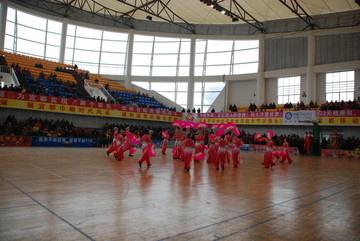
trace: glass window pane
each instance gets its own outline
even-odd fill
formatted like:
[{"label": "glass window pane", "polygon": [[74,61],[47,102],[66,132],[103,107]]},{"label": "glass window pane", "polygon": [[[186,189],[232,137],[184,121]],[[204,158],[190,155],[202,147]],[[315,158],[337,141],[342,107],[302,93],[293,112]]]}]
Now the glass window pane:
[{"label": "glass window pane", "polygon": [[231,58],[231,52],[222,52],[220,53],[213,53],[209,54],[208,52],[207,57],[206,64],[209,65],[227,64],[230,64]]},{"label": "glass window pane", "polygon": [[11,22],[7,21],[6,26],[6,32],[4,32],[8,35],[14,36],[15,30],[15,24]]},{"label": "glass window pane", "polygon": [[117,75],[125,75],[125,68],[124,66],[112,65],[105,65],[101,64],[100,66],[100,70],[99,74]]},{"label": "glass window pane", "polygon": [[205,50],[207,41],[205,40],[196,40],[196,51],[195,49],[196,54],[203,53],[205,53]]},{"label": "glass window pane", "polygon": [[190,54],[191,44],[190,40],[182,39],[181,42],[181,46],[180,53],[184,54],[186,53]]},{"label": "glass window pane", "polygon": [[102,43],[102,51],[113,52],[119,52],[126,53],[127,49],[127,42],[119,41],[105,41],[105,39]]},{"label": "glass window pane", "polygon": [[208,53],[211,52],[230,51],[231,51],[233,47],[233,40],[208,40],[208,44],[207,51]]},{"label": "glass window pane", "polygon": [[104,31],[103,34],[103,39],[108,40],[124,41],[127,42],[128,38],[128,34],[126,33],[119,33],[107,31]]},{"label": "glass window pane", "polygon": [[66,48],[65,51],[65,60],[67,61],[71,61],[69,62],[73,63],[73,56],[74,50],[72,49]]},{"label": "glass window pane", "polygon": [[76,62],[80,62],[95,63],[99,63],[99,52],[92,51],[88,51],[75,49],[74,60]]},{"label": "glass window pane", "polygon": [[190,55],[188,54],[181,54],[180,57],[179,66],[189,66],[190,64]]},{"label": "glass window pane", "polygon": [[179,73],[178,71],[178,76],[189,76],[189,67],[179,67],[178,69]]},{"label": "glass window pane", "polygon": [[76,33],[77,37],[90,38],[97,39],[101,39],[102,35],[102,32],[103,31],[90,28],[83,27],[81,26],[77,26],[76,31]]},{"label": "glass window pane", "polygon": [[176,98],[177,104],[181,105],[185,105],[186,107],[187,101],[187,92],[177,92],[177,100]]},{"label": "glass window pane", "polygon": [[32,26],[30,27],[36,28],[42,30],[46,30],[46,23],[47,23],[46,19],[29,14],[19,11],[17,11],[17,23],[21,25]]},{"label": "glass window pane", "polygon": [[199,94],[199,92],[195,92],[194,95],[194,105],[198,105],[201,106],[202,100],[202,95],[201,91]]},{"label": "glass window pane", "polygon": [[175,100],[175,92],[157,92],[162,95],[168,99],[174,102]]},{"label": "glass window pane", "polygon": [[80,38],[77,37],[75,41],[75,47],[76,49],[91,50],[95,50],[100,51],[101,40],[96,39],[92,39]]},{"label": "glass window pane", "polygon": [[204,64],[204,60],[205,54],[196,54],[195,57],[195,65],[198,65],[199,66]]},{"label": "glass window pane", "polygon": [[153,47],[153,43],[151,42],[134,42],[133,51],[134,54],[141,53],[147,53],[151,54],[153,51],[152,52]]},{"label": "glass window pane", "polygon": [[151,89],[159,92],[160,91],[174,91],[175,89],[175,83],[173,82],[152,82],[151,85]]},{"label": "glass window pane", "polygon": [[39,57],[40,56],[44,56],[44,51],[45,45],[41,43],[37,43],[29,41],[22,39],[18,39],[17,42],[17,51],[21,53],[23,53],[27,55],[31,55]]},{"label": "glass window pane", "polygon": [[20,38],[31,40],[36,42],[40,42],[44,43],[45,41],[45,31],[39,30],[32,28],[27,27],[18,25],[17,32],[17,37]]},{"label": "glass window pane", "polygon": [[148,66],[143,66],[145,67],[139,66],[133,66],[132,69],[132,75],[137,76],[150,76],[150,67]]},{"label": "glass window pane", "polygon": [[188,91],[188,83],[182,82],[178,82],[177,85],[177,90],[180,91]]},{"label": "glass window pane", "polygon": [[126,54],[120,53],[112,53],[102,52],[101,55],[101,59],[100,63],[103,64],[118,64],[125,65],[125,62]]},{"label": "glass window pane", "polygon": [[258,62],[258,49],[254,49],[250,50],[238,51],[234,52],[234,63],[243,63],[254,62]]},{"label": "glass window pane", "polygon": [[236,50],[247,49],[254,48],[258,48],[259,46],[259,41],[257,40],[237,40],[235,41],[235,45],[234,49]]},{"label": "glass window pane", "polygon": [[60,53],[60,47],[50,46],[48,45],[46,48],[46,59],[52,58],[50,59],[57,59],[55,60],[59,61]]},{"label": "glass window pane", "polygon": [[48,32],[47,37],[46,43],[49,44],[57,46],[60,46],[61,42],[61,35],[57,34],[49,33]]},{"label": "glass window pane", "polygon": [[176,66],[177,64],[177,59],[178,55],[177,54],[175,55],[154,55],[153,58],[153,65],[156,66]]},{"label": "glass window pane", "polygon": [[176,67],[164,66],[166,67],[153,67],[152,72],[152,76],[176,76]]},{"label": "glass window pane", "polygon": [[219,92],[213,93],[209,92],[205,92],[204,95],[204,99],[203,104],[206,105],[211,105],[217,97],[219,94]]},{"label": "glass window pane", "polygon": [[179,51],[179,42],[155,42],[154,49],[154,53],[178,53]]},{"label": "glass window pane", "polygon": [[133,67],[137,65],[143,65],[150,66],[151,59],[151,55],[146,55],[134,54],[133,57],[133,63],[132,61]]},{"label": "glass window pane", "polygon": [[224,89],[225,83],[223,82],[205,82],[205,86],[204,90],[207,91],[222,91],[223,87]]},{"label": "glass window pane", "polygon": [[54,33],[61,34],[62,30],[62,23],[60,22],[54,21],[52,20],[48,20],[48,21],[47,25],[48,23],[47,29],[48,31]]},{"label": "glass window pane", "polygon": [[132,84],[136,85],[147,90],[149,90],[149,82],[144,82],[136,81],[132,81]]},{"label": "glass window pane", "polygon": [[7,35],[6,34],[5,39],[4,48],[7,50],[12,50],[9,52],[13,52],[14,50],[14,37],[11,37]]},{"label": "glass window pane", "polygon": [[222,65],[220,66],[206,66],[206,76],[215,75],[229,75],[230,73],[230,65]]},{"label": "glass window pane", "polygon": [[15,22],[15,20],[16,10],[10,7],[8,7],[7,12],[7,20],[14,22]]},{"label": "glass window pane", "polygon": [[202,82],[195,82],[194,85],[194,91],[202,91],[202,84],[203,86]]},{"label": "glass window pane", "polygon": [[194,75],[197,76],[203,76],[203,71],[204,67],[202,66],[195,66]]}]

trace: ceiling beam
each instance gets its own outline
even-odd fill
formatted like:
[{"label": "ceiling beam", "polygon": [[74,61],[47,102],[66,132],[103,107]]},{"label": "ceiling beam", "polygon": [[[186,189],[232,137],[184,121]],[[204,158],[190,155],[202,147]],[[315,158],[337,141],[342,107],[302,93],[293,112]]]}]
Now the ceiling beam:
[{"label": "ceiling beam", "polygon": [[302,30],[304,30],[308,28],[312,29],[311,30],[316,28],[320,29],[320,27],[316,25],[313,21],[312,17],[306,13],[306,12],[302,7],[297,1],[298,0],[279,0],[281,3],[289,9],[295,14],[308,25]]},{"label": "ceiling beam", "polygon": [[161,0],[145,0],[135,1],[134,4],[130,3],[125,0],[116,0],[121,3],[129,6],[133,8],[133,9],[124,14],[133,16],[133,14],[137,11],[141,11],[161,19],[175,25],[185,29],[191,32],[191,33],[195,33],[195,26],[189,23],[184,19],[173,11],[168,6],[171,0],[167,0],[166,4],[165,1]]},{"label": "ceiling beam", "polygon": [[222,0],[200,0],[201,2],[227,16],[231,18],[233,22],[240,20],[250,25],[262,33],[265,33],[266,31],[263,26],[263,23],[262,23],[256,19],[248,12],[235,0],[230,0],[230,10],[219,4],[226,1]]}]

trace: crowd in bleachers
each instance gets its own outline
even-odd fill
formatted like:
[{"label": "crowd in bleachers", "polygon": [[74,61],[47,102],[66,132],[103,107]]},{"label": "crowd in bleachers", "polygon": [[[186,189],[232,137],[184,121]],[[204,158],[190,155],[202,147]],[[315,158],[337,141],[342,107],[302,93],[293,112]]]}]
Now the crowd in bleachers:
[{"label": "crowd in bleachers", "polygon": [[256,111],[279,111],[290,110],[294,111],[303,110],[341,110],[356,109],[360,109],[360,102],[355,99],[354,100],[344,101],[345,100],[339,101],[327,101],[323,104],[319,105],[316,100],[315,102],[311,100],[309,104],[306,105],[303,101],[298,102],[295,104],[289,102],[283,105],[276,105],[274,102],[269,104],[265,103],[260,106],[256,106],[256,104],[252,103],[247,107],[237,107],[236,104],[230,104],[228,110],[230,112]]}]

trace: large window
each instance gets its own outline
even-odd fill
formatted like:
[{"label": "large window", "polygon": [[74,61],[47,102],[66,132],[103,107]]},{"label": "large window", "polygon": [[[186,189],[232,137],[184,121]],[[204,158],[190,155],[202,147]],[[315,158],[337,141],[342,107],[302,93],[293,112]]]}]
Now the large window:
[{"label": "large window", "polygon": [[132,75],[143,76],[189,76],[190,43],[190,39],[172,38],[157,37],[151,36],[135,35],[134,38],[133,59],[132,64]]},{"label": "large window", "polygon": [[22,54],[59,62],[61,38],[62,27],[62,23],[31,15],[9,7],[7,13],[6,27],[4,49],[6,51],[18,54]]},{"label": "large window", "polygon": [[355,76],[354,71],[348,71],[344,72],[328,73],[326,75],[326,101],[344,101],[353,100],[354,98],[354,82]]},{"label": "large window", "polygon": [[210,108],[217,97],[222,90],[224,88],[225,84],[224,82],[195,82],[194,91],[194,106],[196,110],[200,107],[201,112],[207,112],[209,108]]},{"label": "large window", "polygon": [[188,83],[186,82],[158,82],[138,81],[133,81],[132,84],[136,85],[143,88],[147,90],[152,90],[157,92],[172,101],[185,108],[187,107],[187,95]]},{"label": "large window", "polygon": [[87,28],[74,25],[68,25],[67,30],[65,57],[65,62],[72,65],[77,64],[82,69],[86,69],[93,73],[120,75],[125,75],[126,67],[126,58],[128,38],[128,34],[122,33],[118,33]]},{"label": "large window", "polygon": [[294,76],[296,77],[292,77],[280,78],[278,80],[278,104],[283,104],[290,103],[290,102],[294,104],[300,101],[300,76]]},{"label": "large window", "polygon": [[195,76],[229,75],[251,73],[256,73],[258,68],[258,41],[256,40],[249,41],[241,40],[206,40],[200,39],[196,41],[195,68]]}]

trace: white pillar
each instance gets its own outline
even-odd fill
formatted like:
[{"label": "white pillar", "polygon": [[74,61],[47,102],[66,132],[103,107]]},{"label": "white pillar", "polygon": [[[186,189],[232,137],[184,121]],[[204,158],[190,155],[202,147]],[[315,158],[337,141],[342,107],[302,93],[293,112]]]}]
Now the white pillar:
[{"label": "white pillar", "polygon": [[191,39],[190,59],[189,77],[188,84],[187,103],[187,108],[191,110],[193,108],[194,104],[194,78],[195,60],[195,52],[196,42],[194,36]]},{"label": "white pillar", "polygon": [[125,88],[130,89],[131,89],[132,82],[131,78],[132,74],[132,58],[133,54],[134,38],[134,33],[132,32],[129,33],[128,42],[127,54],[126,67],[126,71],[125,84]]},{"label": "white pillar", "polygon": [[315,51],[316,51],[315,46],[315,37],[311,32],[308,36],[308,51],[307,49],[308,59],[307,71],[306,80],[306,93],[307,95],[305,104],[309,104],[312,99],[315,103],[316,97],[316,75],[314,71],[315,60],[316,56]]},{"label": "white pillar", "polygon": [[0,33],[2,33],[0,39],[0,50],[4,50],[5,34],[6,27],[7,9],[7,0],[6,0],[0,3]]},{"label": "white pillar", "polygon": [[66,19],[64,19],[62,23],[62,31],[61,35],[60,52],[59,61],[60,63],[64,63],[65,61],[65,57],[66,41],[67,29],[68,23]]},{"label": "white pillar", "polygon": [[264,75],[265,55],[265,36],[264,34],[260,34],[259,37],[259,53],[258,70],[257,77],[256,96],[256,105],[258,106],[262,105],[265,101],[265,79]]}]

